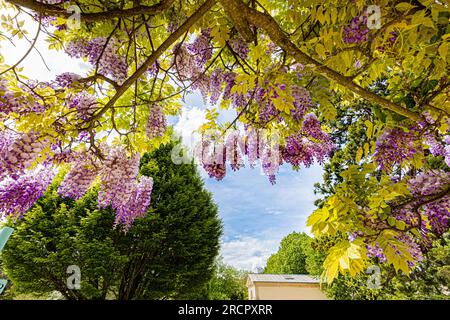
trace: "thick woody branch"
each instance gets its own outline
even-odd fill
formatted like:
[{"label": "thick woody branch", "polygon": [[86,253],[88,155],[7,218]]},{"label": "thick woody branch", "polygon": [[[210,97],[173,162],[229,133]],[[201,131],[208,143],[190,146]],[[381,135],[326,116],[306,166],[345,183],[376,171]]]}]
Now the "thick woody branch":
[{"label": "thick woody branch", "polygon": [[[161,13],[169,8],[176,0],[163,0],[160,2],[151,6],[144,6],[140,5],[127,9],[115,9],[101,12],[85,13],[81,13],[80,18],[84,21],[91,22],[107,20],[118,18],[129,17],[139,15],[153,15]],[[32,0],[6,0],[7,2],[20,7],[30,9],[39,13],[45,16],[55,16],[67,18],[74,14],[58,6]]]},{"label": "thick woody branch", "polygon": [[239,13],[239,2],[231,1],[223,0],[225,1],[221,1],[222,6],[225,12],[229,18],[233,21],[233,25],[245,40],[247,42],[251,42],[254,40],[255,36],[250,28],[248,23],[246,19],[242,19],[241,15],[237,13]]},{"label": "thick woody branch", "polygon": [[289,38],[274,19],[268,14],[260,12],[247,6],[240,0],[221,0],[222,4],[232,2],[236,5],[230,7],[235,9],[234,15],[238,15],[243,19],[263,30],[271,39],[274,43],[283,49],[286,53],[294,58],[298,62],[306,66],[313,68],[315,72],[321,74],[330,80],[332,80],[350,90],[365,99],[375,104],[409,118],[417,122],[423,120],[420,114],[414,112],[404,107],[390,101],[356,84],[352,79],[341,74],[315,60],[300,50]]}]

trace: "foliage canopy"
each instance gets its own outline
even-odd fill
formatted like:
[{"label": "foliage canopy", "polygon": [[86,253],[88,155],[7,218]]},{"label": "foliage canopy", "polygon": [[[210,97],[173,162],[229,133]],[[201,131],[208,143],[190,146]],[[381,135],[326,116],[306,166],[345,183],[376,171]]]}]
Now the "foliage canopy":
[{"label": "foliage canopy", "polygon": [[[70,57],[83,59],[91,65],[87,74],[62,73],[52,82],[27,80],[19,65],[26,55],[9,67],[1,57],[0,76],[0,179],[4,180],[0,192],[0,214],[19,217],[42,195],[52,179],[52,173],[63,165],[70,164],[71,170],[58,193],[66,197],[80,198],[97,178],[101,181],[98,199],[101,206],[113,205],[116,215],[115,221],[129,227],[135,218],[143,216],[149,205],[153,182],[150,178],[138,179],[138,156],[169,140],[165,116],[181,113],[181,100],[190,90],[198,90],[210,102],[206,121],[199,130],[206,135],[198,147],[199,161],[212,177],[222,179],[226,172],[226,160],[238,171],[245,156],[252,165],[258,158],[273,184],[279,165],[286,162],[296,169],[317,162],[322,163],[340,147],[330,139],[332,123],[341,116],[340,106],[357,105],[362,133],[353,164],[341,163],[344,168],[334,191],[310,217],[308,223],[315,235],[346,235],[330,249],[325,264],[324,279],[331,283],[340,272],[355,276],[362,271],[372,255],[385,259],[399,272],[409,273],[431,246],[449,228],[449,166],[450,160],[449,111],[450,107],[448,70],[450,29],[448,2],[435,0],[378,1],[376,6],[367,7],[366,1],[308,0],[275,1],[211,0],[189,2],[177,0],[107,1],[77,1],[79,16],[69,14],[69,1],[10,0],[1,2],[1,8],[15,11],[2,15],[2,44],[28,36],[22,18],[31,15],[38,25],[35,38],[44,36],[51,50],[65,51]],[[219,109],[236,110],[236,119],[228,123],[218,121]],[[240,124],[244,124],[245,132],[226,136]],[[43,168],[49,171],[31,177],[23,174]],[[439,169],[429,163],[429,154],[441,162]],[[267,137],[278,137],[274,146]],[[343,121],[341,131],[349,126]]]}]

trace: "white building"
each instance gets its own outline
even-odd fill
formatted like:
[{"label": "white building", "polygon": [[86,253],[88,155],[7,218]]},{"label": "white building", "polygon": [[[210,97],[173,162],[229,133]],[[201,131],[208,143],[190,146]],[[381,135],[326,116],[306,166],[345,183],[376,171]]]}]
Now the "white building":
[{"label": "white building", "polygon": [[249,300],[327,300],[326,296],[320,289],[320,283],[319,279],[306,275],[289,275],[267,274],[249,274],[247,281],[248,292]]}]

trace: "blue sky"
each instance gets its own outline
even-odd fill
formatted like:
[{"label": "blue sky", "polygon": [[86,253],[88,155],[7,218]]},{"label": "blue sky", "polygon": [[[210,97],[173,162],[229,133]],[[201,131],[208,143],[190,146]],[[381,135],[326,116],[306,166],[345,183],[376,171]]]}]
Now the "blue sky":
[{"label": "blue sky", "polygon": [[[226,263],[242,269],[253,270],[257,267],[264,267],[266,259],[277,250],[280,240],[292,231],[309,231],[306,227],[306,218],[314,209],[313,203],[316,198],[313,192],[313,184],[321,180],[322,170],[321,166],[314,166],[295,172],[287,165],[283,165],[278,173],[276,186],[271,185],[258,166],[254,169],[244,168],[237,172],[228,171],[227,175],[220,183],[210,178],[202,171],[206,188],[211,191],[219,208],[219,212],[224,224],[224,232],[221,253]],[[21,65],[27,77],[44,81],[53,79],[58,74],[69,71],[84,74],[89,66],[80,60],[72,60],[62,52],[48,51],[43,37],[38,41],[36,46],[43,56],[50,70],[47,69],[36,51],[32,52]],[[193,94],[187,97],[183,115],[173,120],[176,130],[184,137],[183,141],[190,143],[188,136],[204,121],[205,111],[205,105],[198,94]],[[28,48],[28,42],[18,41],[15,48],[3,41],[0,51],[8,64],[13,64]],[[229,112],[221,115],[220,120],[229,122],[235,114]],[[33,25],[28,28],[30,34],[34,34]]]},{"label": "blue sky", "polygon": [[222,248],[222,254],[226,262],[237,267],[251,270],[257,267],[263,267],[268,256],[276,251],[280,240],[292,231],[308,231],[306,224],[307,217],[314,209],[315,196],[313,192],[313,184],[321,179],[322,167],[316,166],[295,172],[286,166],[277,175],[277,185],[271,185],[265,176],[261,174],[258,168],[253,169],[245,168],[236,173],[230,173],[220,182],[210,179],[206,180],[206,186],[213,194],[215,199],[219,206],[220,212],[224,225],[224,232]]}]

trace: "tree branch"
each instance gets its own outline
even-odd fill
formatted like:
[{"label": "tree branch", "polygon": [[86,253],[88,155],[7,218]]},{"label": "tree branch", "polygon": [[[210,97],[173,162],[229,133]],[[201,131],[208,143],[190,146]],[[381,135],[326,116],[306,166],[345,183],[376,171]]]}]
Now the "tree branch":
[{"label": "tree branch", "polygon": [[[145,6],[141,5],[127,9],[115,9],[101,12],[85,13],[81,13],[81,20],[89,22],[108,20],[116,18],[128,17],[145,14],[149,15],[153,15],[161,13],[169,8],[176,0],[163,0],[156,4],[151,6]],[[40,13],[45,16],[55,16],[67,18],[73,14],[58,6],[44,3],[32,0],[5,0],[14,5],[32,10]]]},{"label": "tree branch", "polygon": [[87,83],[98,80],[99,79],[109,83],[110,84],[116,89],[119,88],[119,85],[113,80],[101,74],[97,73],[93,75],[88,77],[77,80],[76,81],[76,82],[81,83]]},{"label": "tree branch", "polygon": [[240,18],[240,14],[238,14],[239,10],[235,1],[221,1],[222,6],[225,12],[233,22],[235,27],[245,40],[246,42],[250,42],[254,41],[255,37],[255,36],[250,28],[246,19],[242,19]]},{"label": "tree branch", "polygon": [[345,76],[318,62],[303,52],[294,44],[280,27],[273,17],[267,14],[258,11],[247,6],[240,0],[221,0],[222,3],[232,1],[235,3],[236,12],[234,14],[245,20],[266,32],[273,42],[284,50],[298,62],[311,67],[317,72],[329,79],[334,81],[350,90],[365,99],[413,120],[417,122],[423,120],[422,116],[390,101],[364,88],[353,82],[351,78]]}]

